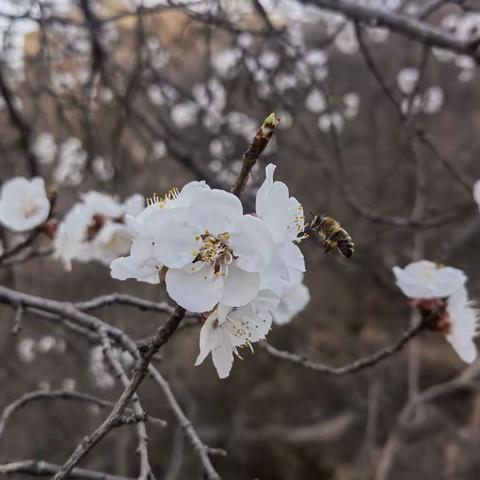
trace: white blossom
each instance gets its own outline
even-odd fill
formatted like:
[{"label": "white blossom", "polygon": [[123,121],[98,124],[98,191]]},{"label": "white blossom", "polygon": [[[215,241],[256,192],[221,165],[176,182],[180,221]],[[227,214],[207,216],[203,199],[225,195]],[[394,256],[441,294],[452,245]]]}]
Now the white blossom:
[{"label": "white blossom", "polygon": [[204,182],[198,182],[194,181],[185,185],[181,191],[177,193],[167,194],[164,200],[154,196],[150,205],[137,215],[126,215],[126,221],[132,230],[133,240],[129,255],[114,259],[110,265],[112,278],[120,280],[134,279],[151,284],[156,284],[160,283],[159,271],[163,266],[159,260],[155,257],[153,248],[154,242],[154,235],[150,228],[150,220],[153,216],[161,214],[161,210],[188,206],[196,193],[210,189]]},{"label": "white blossom", "polygon": [[443,106],[444,96],[443,90],[438,86],[432,86],[427,88],[423,94],[422,109],[424,113],[429,114],[435,114],[439,112]]},{"label": "white blossom", "polygon": [[14,177],[3,184],[0,193],[0,223],[10,230],[17,232],[24,232],[32,229],[42,224],[48,217],[50,209],[50,203],[45,188],[45,184],[43,178],[37,177],[30,180],[23,177]]},{"label": "white blossom", "polygon": [[163,158],[167,155],[168,151],[167,146],[162,140],[154,142],[152,150],[152,155],[154,160],[159,160]]},{"label": "white blossom", "polygon": [[224,108],[226,103],[226,92],[224,87],[216,78],[212,78],[206,84],[197,84],[192,88],[193,95],[200,106],[208,112],[216,114],[220,114]]},{"label": "white blossom", "polygon": [[261,66],[269,70],[272,70],[276,68],[279,64],[279,55],[273,51],[267,50],[263,52],[262,53],[258,60]]},{"label": "white blossom", "polygon": [[408,67],[401,69],[397,76],[397,83],[402,93],[407,95],[413,92],[417,84],[419,77],[419,73],[418,69],[411,67]]},{"label": "white blossom", "polygon": [[248,140],[252,138],[256,131],[257,127],[257,122],[246,114],[242,112],[231,111],[227,115],[227,121],[229,129],[234,133],[241,135]]},{"label": "white blossom", "polygon": [[358,50],[359,47],[355,32],[354,25],[350,22],[348,22],[335,37],[334,43],[338,50],[343,53],[349,55],[355,54]]},{"label": "white blossom", "polygon": [[192,125],[196,122],[198,113],[200,106],[196,103],[191,101],[187,101],[182,103],[179,103],[172,107],[171,112],[171,117],[173,122],[177,127],[181,128],[185,128]]},{"label": "white blossom", "polygon": [[320,113],[326,109],[327,105],[325,97],[322,92],[315,88],[309,92],[306,98],[305,102],[306,108],[312,112],[316,113]]},{"label": "white blossom", "polygon": [[114,259],[110,265],[112,278],[120,280],[135,279],[138,281],[154,284],[160,283],[159,272],[163,265],[154,255],[154,236],[151,230],[149,221],[152,216],[160,214],[162,209],[168,209],[175,208],[180,206],[187,207],[198,192],[210,189],[204,182],[198,182],[194,181],[184,186],[182,190],[173,196],[168,194],[164,199],[154,198],[152,203],[137,216],[127,215],[125,220],[132,230],[133,240],[129,255]]},{"label": "white blossom", "polygon": [[352,119],[357,116],[359,108],[360,102],[360,97],[356,92],[351,92],[343,95],[343,101],[345,106],[343,110],[343,115],[348,119]]},{"label": "white blossom", "polygon": [[96,346],[91,349],[90,353],[89,366],[89,371],[99,389],[106,390],[113,388],[115,384],[115,379],[110,373],[108,369],[104,360],[104,355],[102,346]]},{"label": "white blossom", "polygon": [[87,154],[83,148],[80,140],[71,136],[59,147],[58,163],[53,175],[56,182],[61,185],[77,186],[81,183],[87,160]]},{"label": "white blossom", "polygon": [[147,90],[147,94],[149,98],[153,105],[160,106],[164,105],[165,103],[165,97],[161,88],[157,85],[150,85]]},{"label": "white blossom", "polygon": [[243,208],[239,199],[234,195],[221,190],[205,190],[196,194],[190,205],[171,209],[160,208],[148,218],[148,228],[153,237],[155,258],[168,268],[165,279],[167,291],[171,298],[186,309],[195,312],[203,312],[211,310],[217,303],[221,302],[232,307],[245,305],[256,296],[260,288],[260,272],[266,269],[271,261],[273,253],[273,243],[268,228],[256,217],[249,215],[243,215]]},{"label": "white blossom", "polygon": [[107,159],[98,155],[93,161],[92,168],[93,166],[93,171],[99,180],[106,182],[112,180],[115,174],[115,170],[113,164]]},{"label": "white blossom", "polygon": [[327,54],[324,50],[318,49],[311,49],[305,54],[304,59],[307,64],[311,66],[321,66],[325,65],[328,59],[328,55]]},{"label": "white blossom", "polygon": [[212,66],[219,76],[224,77],[230,77],[234,72],[235,68],[240,60],[242,56],[242,51],[237,48],[232,48],[220,52],[216,54],[211,58]]},{"label": "white blossom", "polygon": [[319,129],[324,132],[330,132],[332,125],[337,131],[341,131],[343,128],[345,123],[342,115],[338,112],[326,112],[322,114],[319,118],[318,123]]},{"label": "white blossom", "polygon": [[35,349],[36,343],[34,339],[29,337],[24,337],[19,340],[17,347],[17,353],[21,361],[25,363],[32,363],[35,359],[36,355],[36,351]]},{"label": "white blossom", "polygon": [[122,205],[111,197],[101,193],[91,191],[82,195],[82,201],[74,206],[65,217],[59,227],[54,240],[55,256],[63,261],[66,270],[71,270],[71,261],[76,260],[81,262],[98,261],[106,265],[110,264],[112,260],[128,251],[132,241],[132,231],[125,221],[126,214],[136,215],[142,210],[144,203],[143,197],[139,195],[134,195],[128,198]]},{"label": "white blossom", "polygon": [[406,268],[394,267],[393,270],[397,285],[407,297],[414,299],[423,299],[442,298],[450,296],[456,290],[464,285],[466,281],[466,277],[463,271],[452,267],[442,266],[426,260],[423,260],[409,264]]},{"label": "white blossom", "polygon": [[274,81],[276,87],[281,93],[289,89],[294,89],[297,85],[297,79],[295,75],[289,73],[281,72],[275,76]]},{"label": "white blossom", "polygon": [[57,147],[54,138],[50,133],[45,132],[40,134],[36,137],[33,147],[33,150],[38,159],[39,163],[46,165],[51,164],[54,162],[57,150]]},{"label": "white blossom", "polygon": [[272,324],[272,311],[276,309],[279,300],[277,296],[267,291],[260,291],[257,297],[246,305],[234,308],[220,304],[207,318],[200,332],[200,352],[195,365],[201,364],[210,352],[219,377],[226,378],[230,373],[235,355],[240,356],[237,349],[246,345],[251,348],[251,344],[265,338]]}]

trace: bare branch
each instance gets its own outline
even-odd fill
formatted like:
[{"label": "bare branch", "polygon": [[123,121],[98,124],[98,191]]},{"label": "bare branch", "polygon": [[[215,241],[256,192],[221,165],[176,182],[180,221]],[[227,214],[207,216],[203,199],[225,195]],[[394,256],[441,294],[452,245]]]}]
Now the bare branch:
[{"label": "bare branch", "polygon": [[140,343],[138,348],[140,356],[135,367],[129,384],[122,394],[112,411],[102,424],[91,434],[85,437],[62,467],[60,471],[54,476],[54,480],[60,480],[66,477],[84,456],[106,435],[111,431],[117,419],[124,412],[138,388],[144,379],[148,372],[148,367],[153,357],[158,351],[168,340],[175,331],[185,314],[185,310],[181,307],[177,306],[165,324],[158,328],[152,336]]},{"label": "bare branch", "polygon": [[412,326],[402,334],[399,340],[392,345],[381,349],[377,352],[340,367],[332,367],[314,362],[303,355],[277,349],[265,341],[258,344],[270,355],[278,359],[287,361],[319,373],[337,376],[341,376],[355,373],[366,368],[371,367],[388,358],[402,349],[405,345],[425,328],[422,322]]},{"label": "bare branch", "polygon": [[385,27],[393,31],[425,45],[439,47],[461,54],[472,56],[476,61],[480,60],[480,55],[477,50],[476,45],[469,41],[463,41],[447,34],[438,29],[407,15],[401,14],[382,8],[376,8],[346,0],[299,0],[304,4],[309,4],[332,11],[340,13],[344,15],[351,20],[361,22],[373,27]]},{"label": "bare branch", "polygon": [[[23,395],[5,407],[0,416],[0,438],[1,438],[8,422],[13,415],[30,403],[45,400],[70,400],[82,402],[91,403],[103,408],[114,406],[114,403],[94,396],[90,394],[86,393],[64,390],[54,390],[50,391],[35,391],[27,393]],[[166,426],[166,421],[151,417],[146,419],[155,426],[163,428]],[[136,413],[131,408],[125,411],[129,414]]]},{"label": "bare branch", "polygon": [[208,480],[219,480],[220,478],[218,474],[213,467],[209,458],[209,454],[216,454],[224,456],[227,455],[225,451],[218,449],[212,449],[208,447],[203,443],[187,417],[178,403],[168,383],[163,377],[158,370],[154,368],[150,368],[150,373],[155,383],[159,385],[164,392],[170,409],[177,419],[179,425],[183,430],[187,439],[200,459],[205,471]]},{"label": "bare branch", "polygon": [[[50,476],[59,471],[60,467],[59,465],[37,460],[23,460],[0,465],[0,475],[7,475],[26,474],[36,476]],[[69,475],[69,479],[86,480],[133,480],[133,479],[90,470],[75,468]]]}]

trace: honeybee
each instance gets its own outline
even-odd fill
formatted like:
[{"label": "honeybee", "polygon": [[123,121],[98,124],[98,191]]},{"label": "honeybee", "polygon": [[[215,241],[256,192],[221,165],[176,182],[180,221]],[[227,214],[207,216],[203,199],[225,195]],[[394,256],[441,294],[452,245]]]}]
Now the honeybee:
[{"label": "honeybee", "polygon": [[319,215],[315,215],[309,226],[309,230],[315,232],[324,244],[325,254],[326,254],[336,247],[342,255],[348,259],[352,257],[355,247],[352,239],[345,229],[342,228],[339,222],[334,219],[323,214]]}]

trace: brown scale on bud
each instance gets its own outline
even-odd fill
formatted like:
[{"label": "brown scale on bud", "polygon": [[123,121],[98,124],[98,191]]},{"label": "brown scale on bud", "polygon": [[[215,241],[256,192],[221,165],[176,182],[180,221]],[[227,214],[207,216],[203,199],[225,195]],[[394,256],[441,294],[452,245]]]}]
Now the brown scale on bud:
[{"label": "brown scale on bud", "polygon": [[245,153],[245,157],[250,158],[256,160],[262,153],[267,146],[269,141],[273,134],[276,127],[281,120],[277,117],[276,117],[275,113],[271,113],[264,121],[254,137]]},{"label": "brown scale on bud", "polygon": [[280,120],[274,113],[271,113],[264,121],[252,140],[243,156],[243,162],[241,171],[238,177],[237,181],[232,189],[232,193],[237,196],[240,196],[247,182],[251,170],[260,156],[267,146]]}]

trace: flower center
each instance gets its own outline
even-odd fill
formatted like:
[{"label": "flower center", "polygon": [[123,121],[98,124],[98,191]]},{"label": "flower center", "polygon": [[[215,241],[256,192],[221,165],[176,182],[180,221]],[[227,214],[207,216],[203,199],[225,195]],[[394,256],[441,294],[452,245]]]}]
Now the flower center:
[{"label": "flower center", "polygon": [[210,234],[207,229],[203,234],[197,236],[195,240],[201,240],[202,244],[199,250],[194,252],[196,255],[193,262],[200,261],[211,264],[214,270],[214,274],[220,276],[225,276],[228,272],[228,265],[233,261],[233,254],[228,242],[229,242],[230,236],[227,232],[216,235]]},{"label": "flower center", "polygon": [[36,215],[39,210],[39,206],[29,198],[25,197],[23,197],[20,202],[20,207],[23,214],[25,218],[29,218],[35,215]]}]

